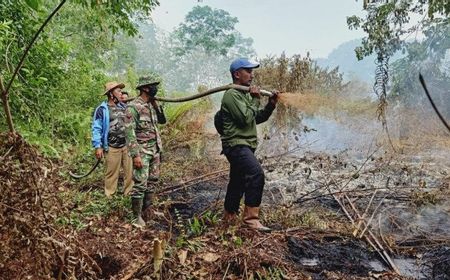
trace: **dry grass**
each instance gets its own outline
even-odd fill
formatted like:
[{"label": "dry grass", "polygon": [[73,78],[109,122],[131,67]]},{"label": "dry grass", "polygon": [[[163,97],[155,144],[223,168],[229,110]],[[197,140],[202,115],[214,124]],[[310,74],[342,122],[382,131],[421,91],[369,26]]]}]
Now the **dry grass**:
[{"label": "dry grass", "polygon": [[320,68],[309,56],[309,54],[305,56],[295,55],[288,57],[283,53],[278,57],[267,57],[261,61],[261,68],[255,72],[255,83],[265,88],[272,89],[276,89],[283,92],[301,92],[311,90],[322,94],[324,93],[340,91],[344,85],[342,75],[336,68],[330,70]]},{"label": "dry grass", "polygon": [[289,92],[280,94],[279,99],[280,103],[288,107],[293,108],[305,114],[311,115],[320,113],[329,117],[338,112],[343,112],[350,116],[368,117],[375,114],[376,110],[376,104],[373,103],[366,99],[352,99],[348,98],[342,93],[338,93],[326,95],[322,95],[312,91],[307,91],[300,93],[295,93]]},{"label": "dry grass", "polygon": [[29,277],[39,279],[68,277],[79,278],[89,278],[97,273],[101,273],[101,269],[72,233],[56,227],[57,216],[68,213],[67,205],[57,195],[68,188],[60,175],[62,171],[59,163],[53,163],[38,153],[37,149],[27,143],[18,135],[0,134],[0,152],[2,163],[0,170],[0,188],[2,195],[0,201],[0,245],[2,252],[0,259],[0,274],[7,279],[25,279]]},{"label": "dry grass", "polygon": [[402,153],[414,154],[418,154],[425,151],[448,151],[450,148],[450,139],[446,130],[436,115],[430,109],[426,109],[419,104],[416,108],[410,109],[400,106],[395,106],[387,112],[389,132],[390,131],[394,146]]}]

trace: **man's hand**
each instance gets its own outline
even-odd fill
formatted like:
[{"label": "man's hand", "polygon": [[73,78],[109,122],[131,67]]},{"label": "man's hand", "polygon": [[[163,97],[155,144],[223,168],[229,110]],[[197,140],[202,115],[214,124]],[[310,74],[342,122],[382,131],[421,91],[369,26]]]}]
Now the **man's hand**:
[{"label": "man's hand", "polygon": [[152,97],[151,96],[149,101],[154,109],[157,110],[158,110],[158,106],[156,100]]},{"label": "man's hand", "polygon": [[96,148],[95,152],[95,156],[98,160],[99,159],[103,158],[103,148]]},{"label": "man's hand", "polygon": [[276,105],[278,101],[280,92],[279,91],[275,91],[271,93],[274,95],[270,97],[269,96],[269,101],[272,105],[276,106]]},{"label": "man's hand", "polygon": [[261,98],[260,90],[259,87],[254,86],[250,86],[249,91],[249,92],[252,97]]},{"label": "man's hand", "polygon": [[140,156],[136,156],[138,157],[133,158],[133,166],[137,169],[141,169],[143,166],[142,160]]}]

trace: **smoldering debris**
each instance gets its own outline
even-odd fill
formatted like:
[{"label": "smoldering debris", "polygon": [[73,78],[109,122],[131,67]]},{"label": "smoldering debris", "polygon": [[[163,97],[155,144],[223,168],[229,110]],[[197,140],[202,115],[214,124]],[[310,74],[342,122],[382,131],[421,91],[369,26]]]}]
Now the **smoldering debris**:
[{"label": "smoldering debris", "polygon": [[426,253],[423,257],[428,260],[425,262],[423,270],[435,280],[443,280],[450,279],[450,247],[446,246],[444,247],[435,249]]},{"label": "smoldering debris", "polygon": [[309,239],[299,239],[292,237],[288,239],[288,247],[291,254],[291,258],[302,268],[312,272],[320,272],[325,270],[330,271],[338,271],[360,276],[368,276],[369,272],[375,269],[369,263],[376,260],[376,255],[369,251],[366,246],[362,241],[356,239],[333,236],[325,237],[321,240]]}]

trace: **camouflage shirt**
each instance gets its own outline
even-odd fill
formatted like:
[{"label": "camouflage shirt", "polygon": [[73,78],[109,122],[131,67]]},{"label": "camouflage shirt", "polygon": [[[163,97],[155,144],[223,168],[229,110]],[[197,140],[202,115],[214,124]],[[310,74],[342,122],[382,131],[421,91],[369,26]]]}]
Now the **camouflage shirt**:
[{"label": "camouflage shirt", "polygon": [[117,148],[121,148],[126,145],[125,124],[125,109],[117,106],[112,106],[108,105],[109,115],[110,119],[109,126],[108,142],[110,147]]},{"label": "camouflage shirt", "polygon": [[[126,136],[131,157],[136,157],[143,153],[153,155],[161,151],[162,147],[161,140],[157,126],[157,114],[150,103],[146,103],[140,96],[128,105],[126,112]],[[163,114],[161,111],[157,113]]]}]

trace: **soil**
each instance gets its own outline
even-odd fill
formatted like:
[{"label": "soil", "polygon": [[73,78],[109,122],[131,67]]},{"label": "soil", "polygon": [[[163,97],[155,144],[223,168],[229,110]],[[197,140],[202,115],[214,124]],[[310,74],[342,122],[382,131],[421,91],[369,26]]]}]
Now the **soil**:
[{"label": "soil", "polygon": [[[208,161],[207,167],[201,165],[201,160],[182,166],[182,175],[164,179],[162,189],[173,186],[182,186],[158,196],[152,209],[147,216],[149,227],[138,229],[131,226],[129,209],[117,204],[106,214],[89,216],[82,221],[85,226],[80,228],[58,222],[61,217],[70,217],[82,211],[82,202],[74,202],[78,193],[93,194],[102,190],[102,181],[96,181],[78,185],[65,177],[62,163],[46,159],[18,136],[9,135],[0,142],[0,154],[3,160],[0,175],[1,188],[0,237],[2,252],[0,259],[0,279],[44,279],[48,278],[71,279],[156,279],[158,274],[161,279],[246,279],[252,277],[262,279],[450,279],[450,257],[449,250],[448,215],[446,198],[449,192],[448,170],[395,160],[375,154],[369,161],[319,154],[306,154],[301,157],[262,160],[267,178],[262,217],[263,222],[275,230],[270,234],[259,233],[242,227],[239,221],[226,227],[220,220],[228,176],[226,171],[196,181],[191,178],[217,170],[222,170],[226,164],[223,158]],[[328,193],[345,190],[361,213],[366,209],[375,188],[385,187],[389,176],[389,187],[375,195],[367,214],[376,213],[371,229],[379,236],[385,246],[392,250],[391,255],[395,260],[404,260],[401,272],[409,268],[413,271],[399,276],[390,271],[368,244],[351,235],[353,228],[340,206]],[[158,273],[154,270],[153,253],[155,239],[167,241],[163,263]],[[195,216],[200,222],[200,227],[195,229],[189,226]],[[179,152],[181,158],[168,160],[182,164],[187,154]],[[417,267],[411,267],[405,260],[417,260]],[[214,213],[215,217],[203,218],[206,212]],[[94,197],[92,203],[100,203],[103,199]]]},{"label": "soil", "polygon": [[325,270],[341,272],[358,276],[369,276],[369,272],[373,271],[373,267],[369,266],[369,262],[377,260],[376,255],[368,250],[366,244],[360,240],[356,240],[353,238],[346,238],[338,236],[326,236],[320,240],[310,239],[299,239],[291,236],[288,240],[289,253],[291,253],[291,257],[301,268],[315,273],[319,273]]},{"label": "soil", "polygon": [[172,193],[168,196],[173,202],[171,203],[170,210],[171,214],[175,217],[175,209],[183,219],[188,219],[205,212],[215,204],[220,202],[225,198],[227,180],[226,182],[227,175],[225,175],[221,178],[207,182],[201,182],[192,186],[185,190],[182,190]]}]

